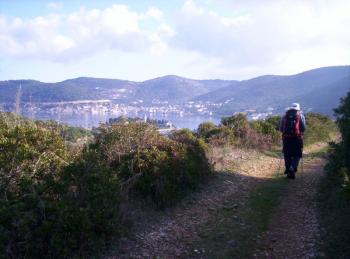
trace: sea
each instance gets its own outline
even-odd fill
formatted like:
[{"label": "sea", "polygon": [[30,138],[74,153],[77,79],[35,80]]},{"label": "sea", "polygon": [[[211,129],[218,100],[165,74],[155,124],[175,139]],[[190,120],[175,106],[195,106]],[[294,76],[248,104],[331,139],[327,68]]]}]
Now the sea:
[{"label": "sea", "polygon": [[[54,120],[58,122],[68,124],[68,125],[90,129],[94,127],[98,127],[100,124],[108,122],[109,119],[118,117],[118,115],[107,113],[85,113],[81,114],[75,113],[38,113],[34,115],[24,114],[25,116],[33,119],[46,120]],[[174,113],[167,114],[161,113],[145,113],[141,112],[136,114],[135,113],[125,114],[124,116],[132,118],[136,118],[137,117],[143,119],[149,118],[152,119],[165,120],[169,122],[174,125],[177,129],[181,129],[186,128],[192,130],[196,130],[201,123],[206,122],[212,122],[219,125],[221,118],[212,116],[195,115],[191,114],[179,116],[181,115]]]}]

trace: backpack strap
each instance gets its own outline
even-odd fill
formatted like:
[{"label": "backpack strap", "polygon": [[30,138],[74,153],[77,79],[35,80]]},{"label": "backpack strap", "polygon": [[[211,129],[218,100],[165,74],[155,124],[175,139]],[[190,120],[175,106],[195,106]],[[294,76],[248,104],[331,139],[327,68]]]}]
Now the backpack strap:
[{"label": "backpack strap", "polygon": [[295,130],[295,134],[297,137],[301,137],[302,135],[300,128],[300,124],[301,118],[300,111],[297,111],[296,119]]}]

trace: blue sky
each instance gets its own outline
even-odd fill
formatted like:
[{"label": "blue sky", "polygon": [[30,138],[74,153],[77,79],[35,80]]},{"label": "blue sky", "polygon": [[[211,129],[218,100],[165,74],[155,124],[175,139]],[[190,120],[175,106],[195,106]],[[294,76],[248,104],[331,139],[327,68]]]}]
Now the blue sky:
[{"label": "blue sky", "polygon": [[133,1],[86,1],[78,0],[62,1],[0,0],[0,80],[19,79],[33,79],[49,82],[53,82],[81,76],[119,78],[139,81],[169,74],[201,79],[215,78],[228,79],[245,79],[264,74],[291,74],[314,68],[325,66],[350,64],[350,35],[347,30],[350,26],[350,2],[345,0],[290,1],[286,0],[276,1],[211,0]]}]

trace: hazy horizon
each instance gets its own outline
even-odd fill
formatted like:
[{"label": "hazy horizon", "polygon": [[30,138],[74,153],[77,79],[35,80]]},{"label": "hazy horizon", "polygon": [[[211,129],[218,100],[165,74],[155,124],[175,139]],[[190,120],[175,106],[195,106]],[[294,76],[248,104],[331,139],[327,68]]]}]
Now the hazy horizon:
[{"label": "hazy horizon", "polygon": [[0,80],[1,81],[19,81],[24,80],[22,81],[28,80],[39,81],[45,83],[56,83],[64,81],[77,79],[80,78],[87,78],[100,79],[117,80],[128,81],[137,83],[164,77],[171,76],[179,77],[188,79],[193,80],[218,80],[237,81],[241,81],[248,80],[264,76],[291,76],[295,75],[309,71],[318,69],[322,68],[335,67],[350,67],[350,63],[349,65],[331,66],[320,67],[316,68],[312,68],[312,69],[291,74],[268,74],[258,75],[244,79],[238,80],[239,79],[235,79],[209,78],[191,78],[179,75],[171,74],[164,75],[158,76],[154,78],[149,78],[141,81],[137,80],[138,81],[124,78],[107,78],[88,76],[80,76],[72,78],[67,78],[63,79],[60,81],[43,81],[33,78],[26,78],[8,79]]}]

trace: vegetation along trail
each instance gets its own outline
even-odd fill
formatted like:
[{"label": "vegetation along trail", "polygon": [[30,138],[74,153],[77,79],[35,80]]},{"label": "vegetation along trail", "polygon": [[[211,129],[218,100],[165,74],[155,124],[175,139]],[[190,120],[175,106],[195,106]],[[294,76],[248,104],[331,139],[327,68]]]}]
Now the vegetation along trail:
[{"label": "vegetation along trail", "polygon": [[[322,191],[316,191],[317,182],[321,179],[330,194],[334,193],[325,179],[321,177],[322,157],[327,150],[325,142],[331,140],[337,132],[332,121],[323,115],[308,114],[309,129],[304,136],[306,145],[304,162],[299,171],[295,180],[286,179],[280,145],[280,136],[276,129],[280,117],[272,117],[264,121],[249,121],[244,114],[223,118],[221,124],[202,123],[196,132],[185,130],[176,131],[167,137],[160,135],[156,128],[147,123],[127,121],[110,125],[101,125],[97,131],[92,132],[88,143],[78,141],[79,136],[89,137],[85,132],[63,126],[53,122],[32,121],[13,114],[0,113],[0,208],[2,217],[0,221],[0,258],[227,258],[277,258],[322,256],[319,246],[326,258],[335,253],[329,249],[337,238],[318,246],[319,240],[328,241],[330,233],[339,233],[335,228],[347,226],[346,216],[338,225],[331,224],[328,206],[331,202],[341,208],[348,202],[338,195],[335,199],[324,199],[333,195],[322,195],[324,201],[315,203],[315,197],[321,198]],[[344,189],[349,179],[344,176],[339,186]],[[343,164],[331,167],[344,174]],[[333,153],[340,148],[333,143],[329,148]],[[321,205],[318,218],[316,206]],[[330,162],[334,156],[331,152],[329,156]]]},{"label": "vegetation along trail", "polygon": [[249,257],[264,258],[311,258],[317,256],[318,228],[315,203],[316,186],[321,175],[324,159],[319,158],[319,152],[325,145],[314,145],[309,147],[304,160],[303,169],[298,174],[296,180],[287,180],[282,173],[282,161],[276,153],[263,153],[256,151],[249,151],[220,148],[214,149],[212,156],[216,159],[216,167],[217,173],[214,180],[182,201],[179,205],[161,212],[147,208],[139,208],[141,212],[133,214],[135,224],[129,236],[120,240],[118,248],[108,254],[107,258],[245,258]]}]

